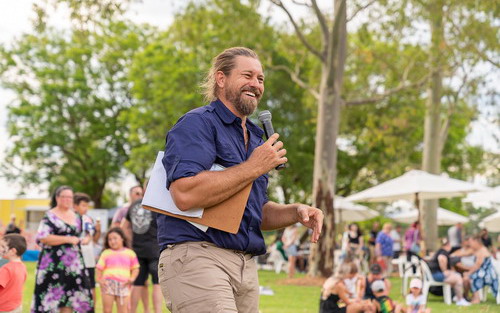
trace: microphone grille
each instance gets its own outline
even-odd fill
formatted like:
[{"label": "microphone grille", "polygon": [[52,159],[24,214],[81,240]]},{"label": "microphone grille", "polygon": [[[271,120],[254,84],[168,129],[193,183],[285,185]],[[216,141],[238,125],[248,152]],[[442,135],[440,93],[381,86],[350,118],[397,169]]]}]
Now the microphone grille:
[{"label": "microphone grille", "polygon": [[267,110],[264,110],[259,113],[258,118],[261,123],[263,123],[271,120],[272,116],[271,112]]}]

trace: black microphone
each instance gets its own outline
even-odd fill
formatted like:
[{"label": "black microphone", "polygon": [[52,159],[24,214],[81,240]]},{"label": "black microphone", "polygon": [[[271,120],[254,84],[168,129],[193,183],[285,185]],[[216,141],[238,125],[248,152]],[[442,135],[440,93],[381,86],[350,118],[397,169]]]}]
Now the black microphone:
[{"label": "black microphone", "polygon": [[[266,138],[268,139],[275,133],[272,125],[271,118],[272,120],[272,115],[269,110],[264,110],[259,113],[258,118],[261,123],[262,123]],[[274,169],[279,170],[286,168],[285,163],[279,165]]]}]

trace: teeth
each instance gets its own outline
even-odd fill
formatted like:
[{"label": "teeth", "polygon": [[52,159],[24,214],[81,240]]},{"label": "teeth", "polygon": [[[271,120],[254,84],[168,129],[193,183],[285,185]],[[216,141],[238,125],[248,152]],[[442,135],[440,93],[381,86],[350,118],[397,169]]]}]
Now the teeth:
[{"label": "teeth", "polygon": [[246,95],[253,97],[255,97],[255,94],[251,92],[245,92]]}]

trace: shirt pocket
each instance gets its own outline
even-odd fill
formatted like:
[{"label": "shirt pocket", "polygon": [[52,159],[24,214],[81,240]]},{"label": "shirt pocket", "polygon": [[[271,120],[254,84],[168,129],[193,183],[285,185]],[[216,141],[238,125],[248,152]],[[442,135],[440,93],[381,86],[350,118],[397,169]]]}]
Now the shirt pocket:
[{"label": "shirt pocket", "polygon": [[217,157],[215,163],[221,164],[222,166],[227,167],[237,164],[238,162],[235,151],[236,149],[237,148],[228,143],[224,142],[217,142],[216,145],[216,153]]}]

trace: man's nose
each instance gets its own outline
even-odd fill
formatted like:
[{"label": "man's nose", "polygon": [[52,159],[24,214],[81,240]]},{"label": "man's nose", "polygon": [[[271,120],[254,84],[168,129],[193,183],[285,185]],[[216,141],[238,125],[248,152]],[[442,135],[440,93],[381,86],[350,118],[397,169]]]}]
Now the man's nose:
[{"label": "man's nose", "polygon": [[256,77],[252,77],[254,78],[250,79],[250,86],[257,88],[259,88],[260,90],[261,85],[259,79]]}]

